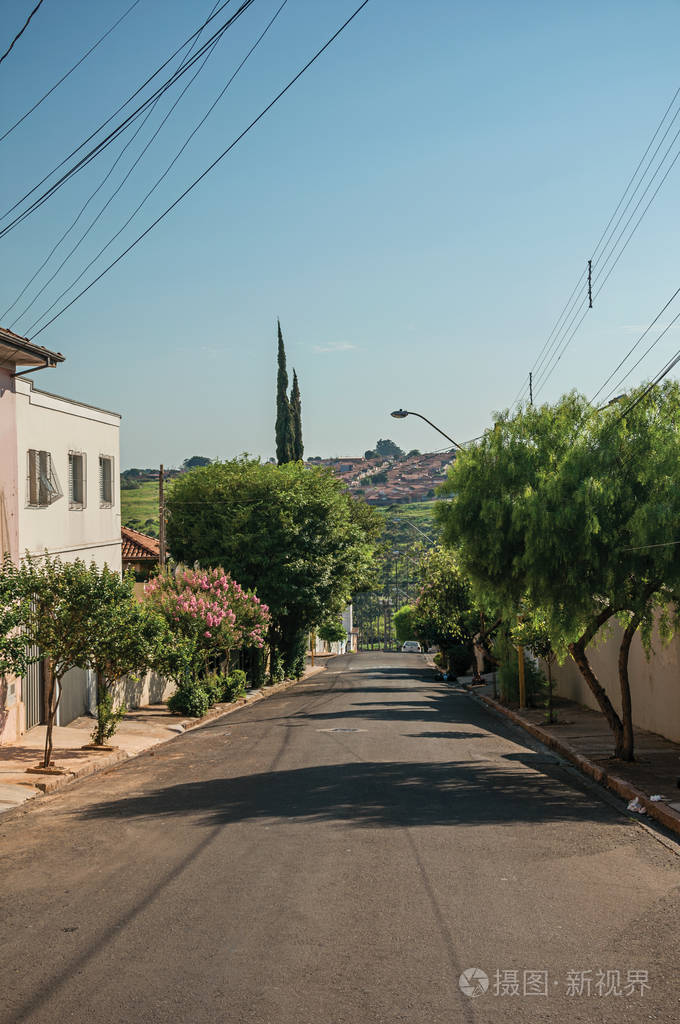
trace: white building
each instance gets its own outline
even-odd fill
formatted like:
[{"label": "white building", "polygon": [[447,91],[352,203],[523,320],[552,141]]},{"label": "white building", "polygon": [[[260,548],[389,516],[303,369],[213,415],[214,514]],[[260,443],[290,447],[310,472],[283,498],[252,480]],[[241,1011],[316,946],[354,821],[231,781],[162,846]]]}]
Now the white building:
[{"label": "white building", "polygon": [[[120,494],[119,485],[119,415],[43,391],[21,375],[56,366],[65,358],[0,327],[0,548],[16,561],[27,552],[38,557],[47,552],[64,560],[80,559],[121,570]],[[27,678],[0,685],[0,743],[9,742],[43,719],[40,663],[33,665]],[[87,674],[76,669],[65,677],[57,724],[66,724],[88,707]]]}]

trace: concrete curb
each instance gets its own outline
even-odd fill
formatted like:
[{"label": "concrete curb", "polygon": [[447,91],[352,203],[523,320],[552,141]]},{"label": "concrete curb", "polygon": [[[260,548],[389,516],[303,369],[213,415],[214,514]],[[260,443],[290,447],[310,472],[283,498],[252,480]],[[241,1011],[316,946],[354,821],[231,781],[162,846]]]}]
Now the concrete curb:
[{"label": "concrete curb", "polygon": [[570,762],[583,774],[609,789],[617,795],[627,801],[637,798],[649,817],[654,819],[676,834],[680,835],[680,814],[666,803],[662,801],[650,801],[649,796],[628,782],[585,757],[569,744],[524,718],[516,712],[485,695],[468,691],[474,699],[485,704],[517,725],[548,747]]},{"label": "concrete curb", "polygon": [[68,770],[62,775],[42,778],[35,776],[32,785],[41,792],[17,805],[0,811],[0,822],[5,823],[8,818],[28,809],[41,796],[47,796],[62,790],[77,781],[110,769],[128,760],[155,752],[158,748],[170,743],[185,734],[228,715],[244,707],[261,701],[313,676],[326,668],[325,664],[321,666],[316,666],[299,680],[288,680],[253,691],[250,696],[238,700],[225,706],[214,707],[205,715],[196,719],[177,719],[177,726],[185,726],[174,735],[135,752],[117,750],[99,754],[95,754],[96,760]]}]

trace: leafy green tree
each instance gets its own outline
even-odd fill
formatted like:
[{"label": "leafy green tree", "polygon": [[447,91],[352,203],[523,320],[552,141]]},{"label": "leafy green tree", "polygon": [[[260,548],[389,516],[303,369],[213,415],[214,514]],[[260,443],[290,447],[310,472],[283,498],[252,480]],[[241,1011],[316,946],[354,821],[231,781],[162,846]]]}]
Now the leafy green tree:
[{"label": "leafy green tree", "polygon": [[376,451],[378,455],[388,458],[399,458],[404,456],[404,452],[394,441],[387,439],[380,439],[376,444]]},{"label": "leafy green tree", "polygon": [[376,450],[366,450],[363,457],[367,460],[371,460],[377,458],[378,454]]},{"label": "leafy green tree", "polygon": [[286,355],[280,323],[277,319],[278,337],[278,362],[277,385],[276,418],[275,432],[277,461],[280,465],[294,460],[293,419],[288,393],[288,377],[286,365]]},{"label": "leafy green tree", "polygon": [[297,673],[303,667],[306,635],[315,626],[342,611],[355,591],[367,585],[372,571],[375,541],[381,530],[381,515],[373,508],[350,497],[330,470],[294,462],[276,466],[244,458],[193,471],[177,480],[168,499],[168,541],[175,557],[188,564],[198,561],[202,567],[222,565],[247,588],[253,588],[270,609],[272,619],[269,634],[271,676]]},{"label": "leafy green tree", "polygon": [[[680,512],[680,492],[676,485],[678,440],[680,425],[680,386],[669,381],[640,402],[641,390],[633,391],[625,401],[599,411],[574,392],[552,406],[529,407],[513,418],[506,412],[478,444],[459,454],[440,493],[453,497],[437,509],[447,542],[456,546],[463,567],[479,593],[500,608],[509,622],[525,609],[543,622],[557,657],[572,656],[614,733],[616,756],[628,760],[635,756],[628,665],[629,646],[638,629],[648,651],[655,619],[667,640],[677,626],[676,596],[680,590],[680,548],[674,543]],[[589,661],[587,647],[617,615],[624,626],[619,655],[619,681],[622,711],[620,716]]]},{"label": "leafy green tree", "polygon": [[347,634],[340,620],[329,620],[318,627],[317,633],[320,639],[328,643],[347,641]]},{"label": "leafy green tree", "polygon": [[92,735],[93,743],[103,745],[113,734],[126,709],[124,705],[114,707],[115,685],[125,675],[141,675],[154,665],[160,648],[172,646],[173,638],[163,619],[135,599],[133,574],[122,576],[107,567],[99,569],[93,562],[82,579],[82,588],[89,591],[85,659],[88,667],[95,671],[97,679],[97,723]]},{"label": "leafy green tree", "polygon": [[474,599],[469,579],[462,571],[455,553],[451,550],[436,546],[423,555],[420,570],[422,586],[414,607],[412,622],[415,637],[427,648],[433,645],[439,646],[447,669],[454,672],[460,666],[461,658],[469,664],[472,660],[473,640],[480,628],[480,616],[479,609]]},{"label": "leafy green tree", "polygon": [[290,405],[292,421],[293,441],[293,457],[295,461],[304,459],[304,449],[302,433],[301,395],[296,371],[294,369],[293,378],[293,384],[290,399]]},{"label": "leafy green tree", "polygon": [[53,728],[62,691],[61,682],[66,672],[75,667],[87,665],[92,594],[91,581],[87,566],[80,560],[62,563],[59,559],[46,555],[38,560],[27,556],[18,568],[17,577],[21,594],[25,601],[25,613],[22,624],[26,644],[38,646],[45,663],[46,699],[46,738],[43,762],[43,768],[49,768],[53,750]]},{"label": "leafy green tree", "polygon": [[0,678],[4,675],[23,676],[30,661],[27,652],[26,639],[21,630],[29,611],[28,599],[22,589],[18,568],[6,552],[0,564]]},{"label": "leafy green tree", "polygon": [[401,643],[407,640],[415,638],[415,607],[412,605],[405,605],[393,614],[393,623],[397,640]]},{"label": "leafy green tree", "polygon": [[210,458],[195,455],[191,457],[184,459],[182,465],[185,470],[189,470],[195,468],[210,465],[212,461]]}]

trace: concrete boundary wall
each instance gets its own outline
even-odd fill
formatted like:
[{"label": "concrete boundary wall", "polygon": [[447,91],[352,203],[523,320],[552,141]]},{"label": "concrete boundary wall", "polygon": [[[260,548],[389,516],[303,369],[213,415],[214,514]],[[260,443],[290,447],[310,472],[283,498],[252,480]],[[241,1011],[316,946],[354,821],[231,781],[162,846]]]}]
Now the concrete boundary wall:
[{"label": "concrete boundary wall", "polygon": [[[659,734],[672,741],[680,742],[680,638],[676,637],[667,645],[663,644],[655,630],[652,655],[647,659],[638,633],[632,642],[629,660],[629,672],[634,724],[638,727]],[[587,649],[587,654],[593,669],[619,714],[621,705],[618,677],[618,654],[623,628],[615,619],[613,624],[605,627]],[[557,694],[598,711],[599,706],[573,660],[569,657],[562,666],[555,666],[554,673]]]}]

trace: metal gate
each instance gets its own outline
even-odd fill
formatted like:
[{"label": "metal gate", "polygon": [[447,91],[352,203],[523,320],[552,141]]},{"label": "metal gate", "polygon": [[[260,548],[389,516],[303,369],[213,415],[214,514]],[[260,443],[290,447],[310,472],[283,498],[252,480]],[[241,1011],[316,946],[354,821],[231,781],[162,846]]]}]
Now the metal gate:
[{"label": "metal gate", "polygon": [[[45,699],[43,662],[41,658],[28,666],[27,672],[22,681],[22,697],[25,706],[26,720],[26,730],[45,722]],[[28,647],[29,657],[36,657],[39,653],[37,647]]]}]

